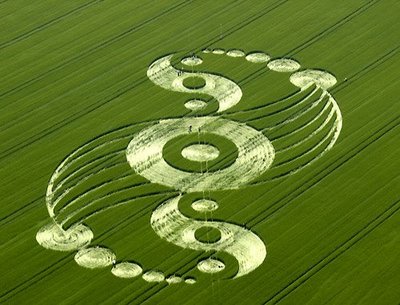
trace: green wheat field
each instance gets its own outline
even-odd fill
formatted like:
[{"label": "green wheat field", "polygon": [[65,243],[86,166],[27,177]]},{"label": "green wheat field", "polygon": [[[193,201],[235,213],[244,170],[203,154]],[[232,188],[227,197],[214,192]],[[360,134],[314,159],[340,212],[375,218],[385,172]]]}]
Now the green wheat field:
[{"label": "green wheat field", "polygon": [[[263,1],[237,0],[68,0],[0,0],[0,304],[121,304],[178,305],[184,304],[269,305],[400,305],[400,2],[396,0],[267,0]],[[159,149],[166,166],[176,171],[156,173],[160,178],[149,178],[149,167],[157,163],[146,155],[142,161],[132,139],[144,134],[140,147],[159,143],[166,134],[175,132],[180,135]],[[161,205],[178,196],[182,222],[197,223],[195,238],[200,244],[199,248],[188,247],[183,241],[180,218],[172,213],[157,217]],[[64,235],[46,235],[50,225],[72,238],[87,238],[81,245],[61,251],[45,243],[69,242]],[[87,250],[108,252],[102,267],[91,268],[77,257]],[[323,75],[326,88],[318,82],[296,87],[294,78],[308,68]],[[233,235],[232,246],[241,238],[243,249],[232,251],[217,247],[228,224]],[[184,149],[190,155],[197,146],[217,154],[212,161],[196,161],[184,156]],[[153,63],[169,56],[172,67],[170,84],[164,83],[168,72],[152,73]],[[139,273],[125,278],[116,275],[114,270],[122,263],[137,267]],[[207,75],[233,83],[228,89],[217,86],[207,94],[202,91],[211,81]],[[202,199],[217,204],[212,212],[196,212],[192,203]],[[222,175],[201,189],[204,178],[234,167],[236,173],[229,179]],[[201,270],[201,263],[209,259],[220,263],[218,272]],[[247,137],[253,131],[270,150],[261,149]],[[216,120],[213,128],[197,127],[204,117]],[[235,141],[243,141],[246,152],[254,152],[254,157],[243,157]],[[237,258],[241,255],[254,267],[247,271]],[[161,277],[159,281],[145,278],[153,271]],[[183,82],[182,90],[173,82],[194,74]],[[227,98],[229,105],[221,111],[221,99]],[[262,54],[257,63],[248,54]],[[187,102],[194,99],[192,106],[200,109],[190,110]]]}]

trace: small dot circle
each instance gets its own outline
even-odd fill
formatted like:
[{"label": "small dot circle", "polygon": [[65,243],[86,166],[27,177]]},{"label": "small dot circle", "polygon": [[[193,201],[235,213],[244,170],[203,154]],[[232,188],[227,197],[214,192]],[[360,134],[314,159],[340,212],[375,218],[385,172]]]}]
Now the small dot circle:
[{"label": "small dot circle", "polygon": [[293,72],[299,70],[301,66],[300,65],[297,61],[290,59],[283,58],[279,59],[276,59],[272,61],[269,62],[268,65],[267,65],[270,70],[278,72]]},{"label": "small dot circle", "polygon": [[214,54],[221,55],[225,53],[226,52],[222,49],[219,48],[215,49],[211,52]]},{"label": "small dot circle", "polygon": [[207,107],[207,103],[205,101],[198,99],[193,99],[188,101],[183,105],[188,109],[194,111],[202,110],[206,108]]},{"label": "small dot circle", "polygon": [[237,49],[233,49],[226,52],[227,56],[234,57],[244,57],[245,55],[245,53],[241,50]]},{"label": "small dot circle", "polygon": [[269,61],[270,60],[270,56],[265,53],[261,52],[253,52],[255,53],[250,53],[246,56],[246,60],[253,63],[264,63]]},{"label": "small dot circle", "polygon": [[184,148],[181,152],[181,155],[186,159],[192,161],[199,162],[203,162],[210,161],[216,159],[219,155],[219,150],[215,147],[211,145],[207,144],[194,144]]},{"label": "small dot circle", "polygon": [[203,260],[198,263],[197,267],[201,272],[208,273],[216,273],[221,271],[225,269],[225,264],[221,261],[216,259],[210,258]]},{"label": "small dot circle", "polygon": [[186,57],[181,60],[181,63],[188,66],[195,66],[199,65],[203,63],[203,61],[200,57],[196,56],[188,56],[190,57]]},{"label": "small dot circle", "polygon": [[193,278],[186,278],[185,281],[186,284],[188,284],[192,285],[196,283],[196,280]]},{"label": "small dot circle", "polygon": [[219,206],[218,205],[215,201],[207,199],[201,199],[194,201],[191,205],[192,209],[199,212],[209,212],[217,210]]}]

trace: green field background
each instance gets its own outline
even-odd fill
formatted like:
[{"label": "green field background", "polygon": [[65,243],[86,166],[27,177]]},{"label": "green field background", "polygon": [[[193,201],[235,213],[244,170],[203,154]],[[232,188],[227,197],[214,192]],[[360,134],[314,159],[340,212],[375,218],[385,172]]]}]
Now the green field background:
[{"label": "green field background", "polygon": [[[0,186],[0,304],[154,304],[161,305],[190,304],[279,304],[400,305],[400,77],[400,2],[396,0],[356,0],[352,1],[306,0],[229,1],[217,0],[172,1],[104,0],[39,1],[3,0],[0,4]],[[150,212],[165,198],[147,199],[115,210],[90,221],[96,237],[93,243],[110,247],[123,260],[133,259],[148,267],[200,278],[195,285],[149,284],[140,279],[121,279],[114,277],[108,269],[90,270],[78,266],[73,259],[74,253],[47,250],[38,245],[35,239],[36,232],[50,220],[44,202],[47,184],[55,168],[73,150],[102,133],[135,122],[182,116],[188,111],[182,105],[190,95],[167,91],[155,86],[146,76],[147,67],[157,58],[175,52],[196,52],[206,47],[265,51],[273,57],[289,56],[300,62],[303,67],[324,69],[334,74],[339,82],[331,90],[343,114],[343,130],[334,148],[317,161],[296,174],[274,182],[247,187],[239,191],[215,192],[221,206],[215,218],[247,226],[266,242],[268,254],[264,263],[249,275],[233,280],[226,279],[236,268],[234,259],[226,257],[227,269],[218,275],[201,275],[195,268],[197,260],[206,253],[179,248],[162,240],[150,228]],[[246,94],[237,109],[243,109],[296,90],[289,83],[263,75],[246,82],[246,77],[258,70],[244,60],[221,58],[210,61],[208,71],[226,75],[237,81]]]}]

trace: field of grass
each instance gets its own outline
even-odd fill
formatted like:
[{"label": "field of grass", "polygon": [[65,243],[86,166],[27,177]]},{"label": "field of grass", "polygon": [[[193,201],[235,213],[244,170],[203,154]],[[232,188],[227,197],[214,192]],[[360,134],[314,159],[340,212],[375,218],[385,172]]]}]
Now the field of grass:
[{"label": "field of grass", "polygon": [[[1,0],[0,5],[0,267],[0,304],[217,304],[398,305],[400,301],[400,109],[399,100],[400,1],[395,0],[342,0],[190,1],[88,0],[54,1]],[[206,192],[220,205],[211,218],[247,228],[259,236],[268,249],[265,261],[251,273],[232,280],[238,269],[238,262],[225,252],[211,253],[225,263],[226,269],[216,274],[204,274],[195,267],[199,261],[210,256],[209,252],[179,247],[160,238],[150,226],[151,213],[164,201],[179,194],[179,190],[150,182],[132,171],[125,157],[125,150],[133,135],[163,119],[191,117],[184,105],[190,98],[210,98],[203,95],[164,90],[149,80],[145,72],[155,60],[174,52],[173,66],[193,72],[200,71],[224,76],[239,85],[243,93],[241,101],[220,116],[227,120],[234,120],[263,131],[278,152],[306,138],[316,127],[310,126],[290,137],[284,137],[308,122],[299,119],[294,123],[273,128],[302,110],[296,99],[301,94],[310,94],[319,88],[311,87],[300,93],[289,81],[290,73],[271,72],[265,65],[252,63],[244,59],[201,52],[206,48],[239,49],[245,52],[263,51],[273,58],[290,57],[306,68],[328,71],[336,77],[337,84],[329,90],[340,108],[344,126],[335,145],[321,156],[334,123],[333,119],[316,135],[292,149],[277,154],[270,170],[238,189]],[[69,178],[59,191],[72,190],[60,201],[55,212],[65,228],[82,221],[95,233],[91,245],[109,248],[117,255],[117,261],[135,261],[145,270],[161,270],[165,274],[196,278],[196,284],[149,283],[139,277],[124,280],[110,273],[111,266],[94,270],[81,267],[74,260],[75,251],[60,252],[43,248],[36,241],[36,232],[51,221],[46,206],[46,189],[53,172],[66,157],[81,147],[101,147],[83,155],[58,181]],[[209,171],[231,166],[238,154],[234,145],[223,137],[209,133],[198,139],[195,134],[166,145],[163,151],[167,163],[176,168],[202,173],[205,168],[180,156],[180,150],[190,143],[211,143],[223,153],[207,166]],[[179,207],[189,218],[201,219],[190,207],[190,200],[204,195],[198,192],[186,195]],[[179,59],[195,53],[205,61],[201,65],[188,68]],[[211,99],[206,109],[197,115],[215,115],[219,103]],[[197,88],[205,84],[193,78],[187,86]]]}]

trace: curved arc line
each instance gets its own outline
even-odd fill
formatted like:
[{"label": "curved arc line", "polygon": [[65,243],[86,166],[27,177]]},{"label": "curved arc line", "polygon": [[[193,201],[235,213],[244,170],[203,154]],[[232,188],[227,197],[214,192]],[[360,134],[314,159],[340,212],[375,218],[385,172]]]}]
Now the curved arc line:
[{"label": "curved arc line", "polygon": [[[74,198],[69,201],[68,204],[63,206],[57,213],[59,214],[63,212],[68,208],[69,208],[84,197],[92,193],[92,192],[100,190],[101,188],[110,184],[127,178],[131,176],[130,174],[123,176],[116,179],[106,181],[100,184],[99,184],[87,191],[82,194],[80,194]],[[136,186],[138,186],[147,182],[141,181],[143,182],[138,182],[135,184],[131,185],[131,187]],[[102,197],[98,198],[96,199],[101,199]]]},{"label": "curved arc line", "polygon": [[307,122],[307,123],[300,127],[295,130],[289,132],[272,139],[271,142],[278,141],[283,138],[291,136],[296,133],[300,132],[312,124],[320,118],[329,107],[330,105],[331,107],[331,103],[328,102],[318,114],[311,120]]},{"label": "curved arc line", "polygon": [[279,114],[286,111],[291,110],[296,107],[301,105],[305,103],[316,94],[319,90],[319,88],[314,89],[309,95],[305,96],[302,100],[298,101],[295,103],[285,108],[268,113],[266,113],[257,117],[248,120],[245,122],[250,122],[258,120],[265,117],[274,115]]},{"label": "curved arc line", "polygon": [[[116,194],[139,187],[144,185],[148,185],[151,183],[149,182],[142,182],[135,185],[132,185],[128,187],[124,187],[108,193],[101,197],[90,201],[85,205],[75,210],[66,216],[60,223],[61,227],[62,226],[69,221],[75,216],[97,203]],[[62,210],[65,211],[71,205],[66,205]],[[59,217],[59,216],[61,212],[61,209],[59,213],[55,218]],[[114,208],[115,205],[110,206]]]},{"label": "curved arc line", "polygon": [[313,109],[321,103],[325,97],[327,93],[328,92],[323,92],[318,100],[313,103],[305,110],[296,112],[296,116],[286,119],[276,124],[277,125],[267,127],[262,129],[262,133],[263,132],[267,130],[272,130],[281,126],[282,125],[286,125],[296,120],[304,115]]},{"label": "curved arc line", "polygon": [[[277,150],[276,149],[276,154],[282,153],[299,146],[300,145],[304,143],[311,138],[320,132],[329,122],[332,118],[335,113],[335,109],[334,111],[333,107],[327,117],[321,125],[310,134],[306,137],[295,143],[287,146],[281,149]],[[328,106],[330,105],[328,104],[327,104]]]}]

